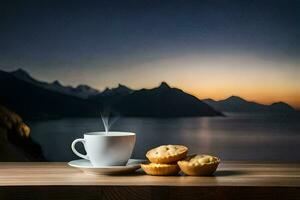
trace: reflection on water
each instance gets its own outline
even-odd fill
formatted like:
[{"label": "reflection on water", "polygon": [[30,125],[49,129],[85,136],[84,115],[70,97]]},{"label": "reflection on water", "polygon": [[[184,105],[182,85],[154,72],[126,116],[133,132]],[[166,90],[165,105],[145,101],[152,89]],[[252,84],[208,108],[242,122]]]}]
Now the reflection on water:
[{"label": "reflection on water", "polygon": [[[129,131],[137,133],[137,141],[133,156],[136,158],[144,158],[145,153],[148,149],[161,144],[184,144],[188,146],[191,153],[201,153],[214,154],[221,157],[224,160],[252,160],[287,161],[300,162],[300,155],[299,151],[300,141],[300,117],[295,117],[263,115],[237,115],[229,114],[228,117],[216,117],[164,119],[140,118],[122,118],[114,124],[111,129],[115,131]],[[32,137],[42,146],[44,154],[49,161],[67,161],[77,158],[72,153],[70,149],[70,144],[75,138],[82,137],[83,133],[94,131],[103,131],[101,119],[92,118],[86,119],[67,119],[32,122],[29,123],[32,130]]]}]

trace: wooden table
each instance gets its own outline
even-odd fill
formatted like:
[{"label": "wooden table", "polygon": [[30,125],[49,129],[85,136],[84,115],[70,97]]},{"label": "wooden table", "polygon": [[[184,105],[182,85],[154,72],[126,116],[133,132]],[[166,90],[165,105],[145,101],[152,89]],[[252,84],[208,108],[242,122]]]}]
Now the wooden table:
[{"label": "wooden table", "polygon": [[0,163],[0,199],[71,199],[78,199],[82,200],[87,199],[190,199],[269,199],[300,199],[300,164],[281,164],[261,163],[239,162],[223,162],[219,167],[215,175],[211,177],[194,177],[186,176],[160,177],[148,176],[140,172],[135,174],[123,176],[99,176],[87,175],[76,169],[68,166],[67,163]]}]

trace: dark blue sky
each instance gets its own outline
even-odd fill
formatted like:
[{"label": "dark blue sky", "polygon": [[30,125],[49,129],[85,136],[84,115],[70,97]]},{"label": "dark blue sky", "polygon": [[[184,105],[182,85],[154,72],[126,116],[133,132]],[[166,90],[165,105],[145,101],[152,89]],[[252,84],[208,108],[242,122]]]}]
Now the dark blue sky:
[{"label": "dark blue sky", "polygon": [[215,1],[211,0],[205,1],[143,1],[139,0],[135,1],[32,1],[9,1],[1,3],[1,23],[0,42],[2,49],[1,60],[14,62],[19,59],[20,64],[32,61],[36,62],[44,60],[54,62],[58,60],[68,63],[72,60],[76,61],[86,59],[102,58],[104,62],[109,62],[113,59],[121,57],[136,56],[142,58],[190,51],[200,51],[212,49],[226,49],[250,51],[256,53],[288,57],[293,56],[298,56],[300,51],[300,1]]},{"label": "dark blue sky", "polygon": [[[166,68],[158,65],[154,66],[148,63],[161,61],[165,59],[169,60],[183,56],[193,56],[217,54],[224,54],[232,56],[243,54],[278,63],[288,63],[290,73],[294,73],[299,64],[300,42],[300,1],[270,1],[263,0],[257,1],[219,1],[215,0],[201,1],[157,1],[153,0],[145,1],[140,0],[132,1],[29,1],[1,1],[0,8],[0,68],[11,70],[22,67],[39,78],[51,81],[57,79],[67,84],[78,84],[82,82],[101,88],[123,82],[135,87],[150,86],[162,79],[168,80],[175,85],[180,81],[169,78]],[[174,74],[174,70],[187,67],[183,64],[170,69],[171,74]],[[158,66],[165,72],[161,74],[150,70]],[[281,65],[274,66],[275,71],[282,72]],[[215,70],[227,68],[218,65]],[[250,68],[246,64],[240,68]],[[271,70],[266,66],[266,73]],[[284,78],[289,79],[289,74]]]}]

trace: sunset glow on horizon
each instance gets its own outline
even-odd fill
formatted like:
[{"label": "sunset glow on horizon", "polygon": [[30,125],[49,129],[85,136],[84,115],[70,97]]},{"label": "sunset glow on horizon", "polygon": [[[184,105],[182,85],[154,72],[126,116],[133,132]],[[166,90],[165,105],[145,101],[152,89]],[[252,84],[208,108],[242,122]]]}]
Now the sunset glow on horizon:
[{"label": "sunset glow on horizon", "polygon": [[253,101],[264,104],[269,104],[280,101],[285,102],[300,110],[300,81],[299,77],[300,71],[296,63],[272,61],[252,56],[240,55],[201,54],[196,55],[172,57],[140,63],[123,62],[123,68],[106,71],[101,67],[93,66],[91,71],[84,68],[76,71],[69,69],[61,73],[52,72],[46,74],[44,69],[41,74],[28,72],[36,78],[51,82],[58,80],[65,85],[76,86],[80,84],[86,84],[101,91],[107,87],[111,88],[116,87],[119,83],[127,86],[133,89],[150,88],[156,87],[163,81],[167,82],[171,87],[175,87],[195,96],[200,99],[210,98],[216,100],[222,100],[234,95],[241,97],[249,101]]},{"label": "sunset glow on horizon", "polygon": [[300,31],[299,20],[300,14],[298,1],[276,1],[267,3],[263,1],[220,1],[220,2],[201,0],[185,2],[175,0],[171,3],[162,1],[100,1],[93,2],[77,1],[70,5],[69,1],[40,1],[34,0],[26,3],[18,2],[3,3],[3,15],[0,22],[2,30],[0,34],[0,42],[2,51],[0,55],[0,69],[10,71],[20,68],[24,69],[37,79],[50,82],[57,80],[66,85],[86,84],[103,91],[106,87],[115,87],[120,83],[135,89],[156,87],[160,82],[165,81],[173,87],[179,88],[202,99],[209,98],[219,100],[234,95],[239,96],[248,100],[266,104],[282,101],[300,109]]},{"label": "sunset glow on horizon", "polygon": [[94,83],[100,90],[105,88],[104,84],[109,82],[111,87],[116,86],[119,82],[135,89],[156,87],[161,81],[165,81],[173,87],[179,88],[201,99],[210,98],[217,100],[221,100],[233,95],[242,97],[250,101],[254,101],[265,104],[270,104],[276,102],[282,101],[300,109],[300,81],[299,76],[300,72],[300,68],[297,67],[297,63],[282,62],[266,60],[251,56],[243,56],[203,55],[193,55],[191,56],[177,57],[137,64],[128,71],[119,70],[114,73],[109,73],[105,76],[100,75],[105,81],[98,80],[101,84]]}]

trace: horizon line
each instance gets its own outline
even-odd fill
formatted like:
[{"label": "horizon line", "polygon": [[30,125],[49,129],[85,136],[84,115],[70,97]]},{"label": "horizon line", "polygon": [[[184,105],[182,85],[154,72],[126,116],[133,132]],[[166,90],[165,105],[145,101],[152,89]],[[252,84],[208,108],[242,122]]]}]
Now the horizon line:
[{"label": "horizon line", "polygon": [[100,89],[96,87],[83,83],[78,84],[74,86],[75,85],[69,84],[65,84],[61,82],[62,81],[56,79],[56,80],[48,82],[48,81],[41,80],[32,76],[28,71],[20,67],[14,70],[9,71],[1,70],[0,71],[3,71],[7,73],[11,73],[22,70],[23,71],[29,75],[32,78],[37,81],[46,83],[51,84],[55,83],[53,82],[58,82],[64,87],[70,87],[75,88],[81,85],[85,85],[92,88],[96,90],[100,93],[104,92],[107,89],[112,89],[117,88],[120,86],[124,86],[134,91],[145,89],[151,89],[159,87],[162,83],[165,83],[172,88],[179,89],[190,95],[191,95],[202,101],[209,99],[213,100],[214,101],[220,101],[225,100],[231,97],[237,97],[242,99],[248,102],[251,102],[263,105],[269,106],[275,103],[284,103],[290,106],[294,109],[298,111],[300,111],[300,104],[298,108],[298,106],[294,106],[286,102],[281,100],[277,101],[274,101],[270,103],[264,103],[259,101],[251,100],[247,99],[249,98],[242,97],[238,95],[233,94],[229,95],[228,96],[221,99],[218,99],[210,97],[200,98],[196,95],[188,92],[178,87],[175,87],[163,80],[159,82],[160,83],[152,87],[142,87],[138,89],[131,89],[133,88],[119,82],[116,86],[105,86],[103,90]]}]

